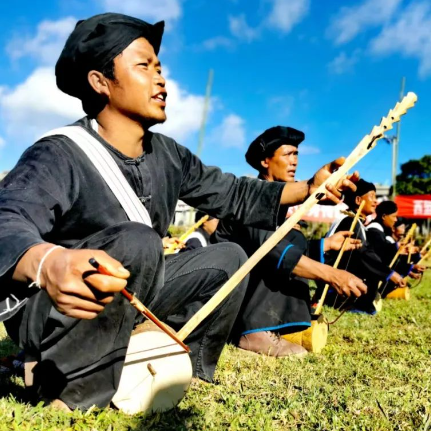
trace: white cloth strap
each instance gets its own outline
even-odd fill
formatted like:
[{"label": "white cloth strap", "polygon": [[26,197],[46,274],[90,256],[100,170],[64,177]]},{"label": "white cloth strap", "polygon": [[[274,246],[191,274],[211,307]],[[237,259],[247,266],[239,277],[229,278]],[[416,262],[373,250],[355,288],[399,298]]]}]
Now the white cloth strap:
[{"label": "white cloth strap", "polygon": [[96,168],[117,199],[131,221],[139,222],[147,225],[151,227],[152,223],[151,218],[147,210],[129,184],[113,158],[107,149],[95,138],[83,128],[79,126],[68,126],[52,130],[42,136],[41,139],[49,136],[58,135],[64,135],[73,141],[87,156]]}]

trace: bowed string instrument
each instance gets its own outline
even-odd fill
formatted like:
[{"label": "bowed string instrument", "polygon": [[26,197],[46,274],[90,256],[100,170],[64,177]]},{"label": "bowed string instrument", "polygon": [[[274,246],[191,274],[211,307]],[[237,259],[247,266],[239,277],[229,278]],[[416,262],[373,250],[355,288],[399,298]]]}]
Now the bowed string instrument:
[{"label": "bowed string instrument", "polygon": [[[141,332],[131,337],[117,392],[112,401],[118,408],[129,413],[135,413],[145,411],[161,411],[170,409],[181,400],[188,388],[192,377],[192,369],[189,355],[179,343],[172,343],[172,337],[163,332],[149,328],[146,332]],[[400,116],[404,115],[409,108],[413,107],[417,99],[415,93],[408,93],[381,121],[379,125],[374,127],[371,132],[362,139],[340,167],[327,178],[306,200],[297,211],[290,216],[233,275],[219,290],[175,335],[183,343],[190,334],[215,310],[271,249],[277,245],[298,222],[313,206],[324,198],[328,185],[337,185],[354,165],[371,151],[388,130],[392,129],[392,125],[400,120]]]}]

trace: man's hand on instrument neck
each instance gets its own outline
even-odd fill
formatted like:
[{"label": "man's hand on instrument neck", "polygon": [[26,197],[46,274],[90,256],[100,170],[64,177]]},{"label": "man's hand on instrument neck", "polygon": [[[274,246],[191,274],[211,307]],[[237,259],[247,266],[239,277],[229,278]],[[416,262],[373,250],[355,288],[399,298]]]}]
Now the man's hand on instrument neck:
[{"label": "man's hand on instrument neck", "polygon": [[[326,197],[319,202],[319,204],[338,204],[342,202],[342,193],[347,190],[356,191],[356,186],[354,183],[359,180],[359,174],[356,170],[354,173],[344,178],[334,185],[326,185]],[[344,164],[345,158],[341,157],[325,165],[309,180],[309,195],[313,194],[323,182],[327,180],[338,168]]]},{"label": "man's hand on instrument neck", "polygon": [[[127,286],[127,279],[131,274],[123,267],[121,263],[111,257],[103,251],[97,250],[74,250],[58,248],[52,251],[45,259],[42,265],[40,281],[41,289],[46,290],[56,309],[67,316],[82,319],[91,319],[96,317],[104,308],[108,304],[113,301],[115,293],[119,292]],[[35,281],[40,263],[42,259],[55,244],[39,244],[29,249],[23,256],[18,263],[13,276],[15,280],[24,282]],[[94,258],[114,275],[106,275],[98,273],[89,263],[90,258]]]},{"label": "man's hand on instrument neck", "polygon": [[296,266],[292,271],[294,275],[312,280],[324,281],[336,289],[339,294],[349,296],[353,295],[358,297],[367,292],[367,287],[363,281],[354,275],[346,271],[342,270],[336,269],[331,266],[312,260],[306,256],[301,256]]},{"label": "man's hand on instrument neck", "polygon": [[[344,163],[345,159],[343,157],[323,166],[311,179],[307,181],[289,182],[285,183],[281,199],[281,204],[286,205],[294,205],[303,203],[311,194],[315,192],[320,185],[334,172]],[[335,185],[327,185],[326,188],[325,197],[318,202],[321,204],[338,204],[342,202],[342,193],[347,190],[355,191],[356,187],[354,183],[359,180],[359,174],[357,171],[350,175],[344,178]]]},{"label": "man's hand on instrument neck", "polygon": [[391,281],[398,287],[406,287],[407,284],[403,277],[398,273],[397,272],[393,272],[390,278]]},{"label": "man's hand on instrument neck", "polygon": [[324,253],[330,250],[337,251],[341,249],[344,242],[347,238],[347,243],[344,251],[349,251],[361,248],[362,247],[362,243],[360,239],[351,238],[353,233],[349,231],[340,231],[324,239]]},{"label": "man's hand on instrument neck", "polygon": [[180,249],[185,248],[185,243],[178,238],[174,237],[165,237],[162,239],[163,247],[164,249],[168,249],[174,244],[176,249]]}]

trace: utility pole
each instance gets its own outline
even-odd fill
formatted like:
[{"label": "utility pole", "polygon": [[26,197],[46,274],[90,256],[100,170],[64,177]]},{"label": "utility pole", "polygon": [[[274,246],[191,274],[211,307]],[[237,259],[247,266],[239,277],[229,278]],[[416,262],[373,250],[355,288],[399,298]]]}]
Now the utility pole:
[{"label": "utility pole", "polygon": [[210,69],[209,72],[207,84],[206,89],[206,93],[203,113],[201,125],[196,156],[200,157],[202,152],[204,139],[205,131],[207,116],[209,105],[213,80],[213,69]]},{"label": "utility pole", "polygon": [[[389,140],[392,142],[392,194],[391,198],[394,199],[396,194],[396,180],[398,161],[398,153],[400,137],[400,130],[401,122],[399,121],[396,126],[396,136],[392,137],[393,138]],[[405,77],[402,77],[401,84],[399,100],[400,102],[404,96],[405,82]]]}]

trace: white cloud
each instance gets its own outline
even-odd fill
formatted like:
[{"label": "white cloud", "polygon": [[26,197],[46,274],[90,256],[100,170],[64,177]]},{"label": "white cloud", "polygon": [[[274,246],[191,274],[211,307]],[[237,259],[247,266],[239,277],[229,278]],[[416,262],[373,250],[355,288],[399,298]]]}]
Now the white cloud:
[{"label": "white cloud", "polygon": [[267,102],[268,106],[272,111],[276,112],[279,117],[285,118],[289,116],[294,105],[294,97],[290,96],[275,96],[270,98]]},{"label": "white cloud", "polygon": [[314,146],[312,146],[305,144],[301,144],[298,148],[300,157],[301,156],[306,155],[311,155],[318,154],[321,152],[319,148]]},{"label": "white cloud", "polygon": [[336,57],[330,62],[329,62],[327,66],[329,71],[334,74],[343,74],[352,70],[359,60],[360,54],[360,50],[355,50],[350,56],[343,51]]},{"label": "white cloud", "polygon": [[239,39],[249,42],[253,41],[259,37],[259,30],[251,27],[247,24],[246,19],[244,14],[234,17],[229,15],[229,27],[232,34]]},{"label": "white cloud", "polygon": [[403,0],[364,0],[360,5],[349,7],[342,7],[338,13],[334,18],[329,28],[328,33],[334,40],[336,44],[343,44],[348,42],[355,38],[359,33],[369,28],[381,25],[387,22],[392,18]]},{"label": "white cloud", "polygon": [[273,6],[268,18],[268,24],[282,31],[282,32],[287,33],[291,31],[294,25],[301,21],[305,17],[309,10],[310,2],[309,0],[273,0]]},{"label": "white cloud", "polygon": [[223,119],[222,123],[214,128],[210,134],[208,141],[213,144],[218,146],[222,146],[228,148],[243,148],[246,143],[245,120],[239,116],[234,114],[230,114]]},{"label": "white cloud", "polygon": [[415,58],[419,60],[419,75],[422,77],[431,76],[431,8],[429,3],[423,2],[418,3],[414,3],[407,7],[393,23],[385,26],[381,32],[375,39],[371,41],[370,48],[372,53],[379,56],[394,53],[400,53],[407,57]]},{"label": "white cloud", "polygon": [[28,143],[54,127],[58,127],[76,120],[83,115],[80,101],[63,93],[56,87],[54,71],[51,67],[42,67],[37,69],[21,84],[12,89],[4,88],[0,95],[0,114],[8,137],[20,139]]},{"label": "white cloud", "polygon": [[99,0],[102,5],[107,12],[116,12],[138,17],[153,22],[164,20],[168,22],[172,22],[180,18],[182,14],[182,9],[180,0]]},{"label": "white cloud", "polygon": [[200,47],[204,49],[204,50],[211,51],[216,49],[220,47],[223,48],[230,49],[234,47],[234,42],[232,39],[222,36],[218,36],[211,38],[204,41],[200,44]]},{"label": "white cloud", "polygon": [[0,149],[5,146],[6,143],[4,139],[0,136]]},{"label": "white cloud", "polygon": [[6,50],[12,60],[18,60],[24,57],[30,57],[36,60],[38,64],[53,64],[58,58],[67,38],[74,28],[77,21],[74,17],[68,17],[57,21],[43,21],[38,25],[36,35],[15,36],[7,45]]}]

